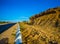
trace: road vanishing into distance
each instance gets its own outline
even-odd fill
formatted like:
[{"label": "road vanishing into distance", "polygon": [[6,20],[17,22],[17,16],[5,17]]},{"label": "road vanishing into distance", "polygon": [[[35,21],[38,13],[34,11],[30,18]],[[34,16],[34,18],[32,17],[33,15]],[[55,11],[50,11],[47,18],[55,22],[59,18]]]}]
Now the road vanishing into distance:
[{"label": "road vanishing into distance", "polygon": [[0,24],[0,34],[5,31],[9,29],[11,27],[17,23],[11,23],[9,24],[3,24],[5,25]]},{"label": "road vanishing into distance", "polygon": [[[17,22],[18,26],[15,37],[15,44],[22,44],[22,40],[21,36],[20,27],[18,23]],[[3,24],[5,25],[0,24],[0,34],[7,30],[11,27],[17,23],[11,23],[9,24]]]}]

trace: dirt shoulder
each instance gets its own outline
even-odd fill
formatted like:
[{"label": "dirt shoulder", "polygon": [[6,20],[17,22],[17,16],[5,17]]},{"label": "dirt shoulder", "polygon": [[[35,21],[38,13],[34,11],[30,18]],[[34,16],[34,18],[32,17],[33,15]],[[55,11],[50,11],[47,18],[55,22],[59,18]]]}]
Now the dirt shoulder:
[{"label": "dirt shoulder", "polygon": [[14,44],[15,37],[16,35],[15,36],[18,24],[16,24],[14,25],[7,30],[5,31],[1,34],[0,35],[0,40],[4,38],[8,38],[8,43],[10,44]]}]

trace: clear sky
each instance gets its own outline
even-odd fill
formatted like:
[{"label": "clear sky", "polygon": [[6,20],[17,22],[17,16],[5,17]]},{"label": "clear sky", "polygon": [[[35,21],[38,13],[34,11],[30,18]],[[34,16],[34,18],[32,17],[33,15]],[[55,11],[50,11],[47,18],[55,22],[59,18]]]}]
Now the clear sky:
[{"label": "clear sky", "polygon": [[36,14],[46,10],[49,8],[53,8],[59,6],[60,6],[60,0],[0,0],[0,21],[5,21],[3,20],[8,21],[14,21],[15,22],[24,20],[28,20],[29,17]]}]

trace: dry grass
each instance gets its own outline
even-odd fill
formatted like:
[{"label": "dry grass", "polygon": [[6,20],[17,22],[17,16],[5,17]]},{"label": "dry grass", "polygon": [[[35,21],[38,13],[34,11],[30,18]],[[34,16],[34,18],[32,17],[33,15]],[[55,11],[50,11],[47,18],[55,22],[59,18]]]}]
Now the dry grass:
[{"label": "dry grass", "polygon": [[[22,40],[23,40],[23,44],[27,44],[28,43],[28,44],[33,44],[34,43],[35,44],[36,43],[36,44],[46,44],[46,43],[48,44],[50,40],[53,42],[54,40],[55,42],[60,43],[60,36],[59,33],[56,32],[51,30],[48,27],[47,29],[44,29],[44,28],[37,25],[27,25],[27,24],[20,23],[20,26],[24,28],[21,28],[21,33],[22,33]],[[23,26],[24,25],[24,26]],[[48,29],[49,29],[49,30]],[[35,41],[35,42],[34,42]]]},{"label": "dry grass", "polygon": [[[45,15],[40,16],[39,15],[36,17],[36,15],[30,19],[31,22],[30,21],[31,25],[29,23],[24,23],[24,22],[22,22],[20,23],[21,33],[22,33],[22,40],[23,40],[23,44],[60,44],[60,17],[59,17],[60,16],[60,11],[57,10],[60,10],[60,8],[57,9],[56,7],[55,9],[50,9],[51,10],[45,11]],[[54,13],[52,11],[55,11]],[[46,15],[46,14],[48,14]],[[50,12],[49,12],[50,11]],[[36,17],[36,18],[35,17]]]}]

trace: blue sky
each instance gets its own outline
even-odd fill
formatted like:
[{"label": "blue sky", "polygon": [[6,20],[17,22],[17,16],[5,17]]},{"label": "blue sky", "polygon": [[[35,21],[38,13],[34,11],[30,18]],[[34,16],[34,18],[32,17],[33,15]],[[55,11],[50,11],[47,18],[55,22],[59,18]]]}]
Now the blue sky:
[{"label": "blue sky", "polygon": [[60,6],[60,0],[0,0],[0,21],[11,21],[15,22],[19,21],[28,20],[30,16],[37,14],[48,9],[49,8],[53,8],[59,6]]}]

